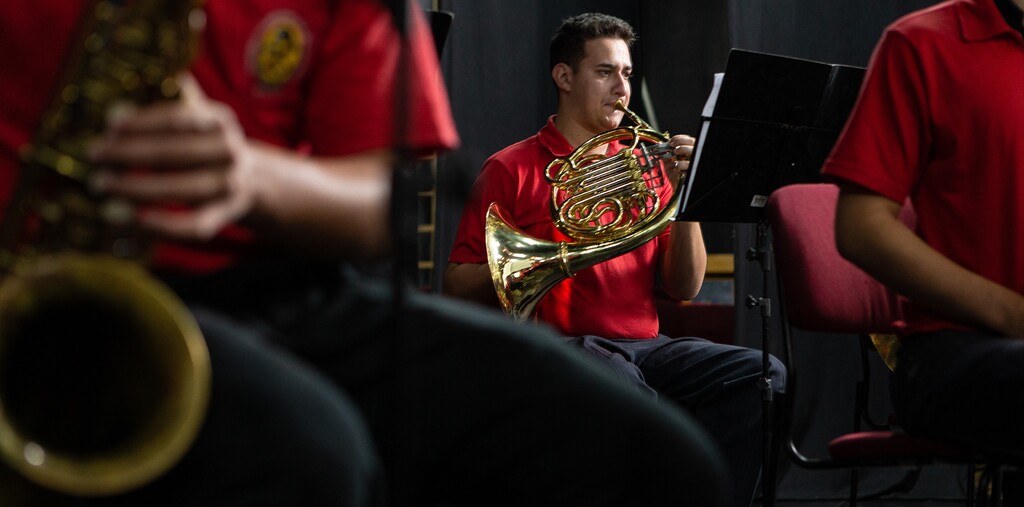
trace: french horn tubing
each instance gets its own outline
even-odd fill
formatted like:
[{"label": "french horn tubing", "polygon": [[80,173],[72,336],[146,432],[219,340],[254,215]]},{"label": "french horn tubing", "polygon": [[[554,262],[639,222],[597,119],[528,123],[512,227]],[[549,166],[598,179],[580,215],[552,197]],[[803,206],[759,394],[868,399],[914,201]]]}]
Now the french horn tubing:
[{"label": "french horn tubing", "polygon": [[[669,135],[655,130],[618,100],[616,105],[635,125],[609,130],[585,141],[566,157],[555,158],[544,170],[551,187],[551,212],[555,226],[574,241],[551,241],[532,237],[516,227],[505,210],[497,203],[490,203],[485,220],[485,242],[490,275],[503,310],[517,321],[526,320],[538,303],[551,288],[582,270],[631,251],[656,237],[676,216],[681,200],[681,180],[671,182],[674,194],[663,207],[657,189],[668,181],[663,161],[674,158],[673,149],[668,143]],[[609,144],[618,142],[624,146],[611,155],[607,154]]]}]

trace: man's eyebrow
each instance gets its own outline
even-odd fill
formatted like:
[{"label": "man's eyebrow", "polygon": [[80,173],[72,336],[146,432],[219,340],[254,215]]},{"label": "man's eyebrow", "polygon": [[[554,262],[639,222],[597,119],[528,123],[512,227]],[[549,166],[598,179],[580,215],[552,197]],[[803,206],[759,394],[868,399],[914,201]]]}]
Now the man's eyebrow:
[{"label": "man's eyebrow", "polygon": [[[605,70],[615,70],[619,67],[612,63],[607,62],[603,62],[594,66],[598,69]],[[622,67],[622,69],[628,72],[632,71],[632,66],[627,65]]]}]

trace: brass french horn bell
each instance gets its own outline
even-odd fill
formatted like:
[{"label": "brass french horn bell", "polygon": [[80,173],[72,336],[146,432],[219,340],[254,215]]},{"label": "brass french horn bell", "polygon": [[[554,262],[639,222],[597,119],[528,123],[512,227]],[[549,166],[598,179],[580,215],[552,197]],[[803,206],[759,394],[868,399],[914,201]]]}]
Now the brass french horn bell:
[{"label": "brass french horn bell", "polygon": [[[672,182],[675,193],[663,208],[657,188],[669,181],[662,162],[674,157],[668,134],[658,132],[618,100],[616,105],[635,125],[606,131],[582,143],[567,157],[557,158],[546,167],[545,174],[552,187],[551,200],[552,217],[556,227],[575,241],[550,241],[532,237],[515,227],[506,211],[496,202],[489,206],[485,221],[485,241],[490,275],[503,310],[517,321],[525,320],[550,289],[579,271],[631,251],[654,238],[674,219],[680,206],[682,180]],[[621,141],[623,148],[608,156],[608,144]]]}]

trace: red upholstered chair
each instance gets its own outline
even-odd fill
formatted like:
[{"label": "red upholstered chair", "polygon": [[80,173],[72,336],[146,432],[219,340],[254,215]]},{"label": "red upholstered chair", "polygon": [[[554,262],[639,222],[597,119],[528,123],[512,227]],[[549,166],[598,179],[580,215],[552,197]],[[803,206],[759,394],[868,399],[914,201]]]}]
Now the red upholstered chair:
[{"label": "red upholstered chair", "polygon": [[[779,404],[776,437],[792,460],[799,466],[806,468],[851,468],[850,504],[855,505],[857,498],[857,468],[875,466],[918,466],[937,463],[963,464],[971,467],[968,476],[973,478],[973,464],[988,462],[987,458],[955,444],[911,436],[899,430],[871,423],[866,417],[866,385],[859,386],[855,425],[849,433],[836,436],[828,445],[828,457],[808,457],[798,449],[788,429],[797,373],[793,367],[791,328],[820,333],[861,334],[863,371],[861,384],[868,380],[867,359],[871,343],[868,333],[893,333],[901,317],[895,294],[839,255],[834,241],[834,221],[838,187],[830,184],[798,184],[781,188],[772,194],[767,205],[767,216],[772,232],[780,294],[788,373],[786,394]],[[911,226],[916,218],[909,206],[905,206],[900,219]],[[967,504],[972,506],[974,499],[973,480],[967,480]],[[861,432],[861,421],[871,428]],[[765,498],[765,505],[769,505],[775,500]],[[985,467],[987,472],[996,467]]]}]

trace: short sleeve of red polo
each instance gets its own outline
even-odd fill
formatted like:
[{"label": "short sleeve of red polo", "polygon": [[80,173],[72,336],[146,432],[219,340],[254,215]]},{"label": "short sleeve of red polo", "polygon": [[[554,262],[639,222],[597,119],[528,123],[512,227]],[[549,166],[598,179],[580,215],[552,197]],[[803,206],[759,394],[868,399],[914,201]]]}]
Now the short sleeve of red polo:
[{"label": "short sleeve of red polo", "polygon": [[[498,157],[491,157],[484,165],[465,205],[456,234],[456,239],[448,261],[455,263],[477,263],[482,264],[487,262],[484,233],[486,212],[491,203],[511,203],[503,206],[512,206],[516,201],[512,191],[515,187],[514,174]],[[514,209],[507,209],[511,214]]]},{"label": "short sleeve of red polo", "polygon": [[905,37],[898,33],[889,31],[883,37],[873,54],[857,104],[835,148],[824,166],[823,174],[854,183],[900,203],[906,198],[917,178],[928,143],[928,110],[924,102],[925,90],[918,73],[913,70],[919,66],[914,50]]}]

